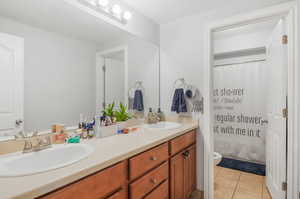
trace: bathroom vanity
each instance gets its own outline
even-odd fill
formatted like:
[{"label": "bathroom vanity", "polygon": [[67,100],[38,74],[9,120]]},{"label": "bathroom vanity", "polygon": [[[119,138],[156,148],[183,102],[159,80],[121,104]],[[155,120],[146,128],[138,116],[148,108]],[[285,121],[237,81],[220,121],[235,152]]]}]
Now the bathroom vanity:
[{"label": "bathroom vanity", "polygon": [[[130,199],[187,199],[196,188],[196,130],[198,127],[198,121],[189,120],[181,121],[182,126],[176,129],[161,130],[157,129],[141,128],[136,132],[125,135],[119,135],[101,139],[95,139],[85,142],[89,145],[94,148],[94,152],[89,156],[81,161],[65,167],[54,170],[27,176],[11,177],[0,177],[0,185],[4,191],[0,193],[0,199],[20,198],[25,199]],[[18,186],[18,191],[13,188]]]},{"label": "bathroom vanity", "polygon": [[128,159],[120,162],[110,167],[86,177],[53,192],[38,198],[41,199],[58,199],[62,198],[67,199],[124,199],[139,199],[143,198],[148,199],[168,199],[170,194],[171,199],[186,199],[196,188],[196,136],[195,129],[187,133]]}]

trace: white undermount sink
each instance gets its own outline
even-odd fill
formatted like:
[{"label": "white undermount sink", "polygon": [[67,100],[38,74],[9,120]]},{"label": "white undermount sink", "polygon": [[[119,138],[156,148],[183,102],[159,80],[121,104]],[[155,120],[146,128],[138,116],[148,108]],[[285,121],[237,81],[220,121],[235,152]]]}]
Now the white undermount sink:
[{"label": "white undermount sink", "polygon": [[34,152],[25,154],[20,154],[3,157],[0,157],[0,177],[13,177],[29,175],[48,171],[67,166],[77,162],[89,156],[93,152],[93,148],[91,146],[84,144],[68,144],[64,145],[54,145],[53,147],[38,152]]},{"label": "white undermount sink", "polygon": [[157,122],[159,123],[151,124],[145,124],[145,128],[154,129],[158,129],[167,130],[180,128],[182,125],[182,124],[174,122]]}]

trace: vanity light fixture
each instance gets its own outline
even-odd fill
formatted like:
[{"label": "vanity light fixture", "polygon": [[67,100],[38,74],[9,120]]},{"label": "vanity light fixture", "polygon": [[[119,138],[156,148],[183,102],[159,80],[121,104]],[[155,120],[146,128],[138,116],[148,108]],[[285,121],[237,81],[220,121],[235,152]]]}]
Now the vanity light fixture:
[{"label": "vanity light fixture", "polygon": [[121,7],[117,4],[115,4],[114,6],[113,4],[112,10],[113,14],[117,16],[121,16],[120,15],[122,11]]},{"label": "vanity light fixture", "polygon": [[128,11],[122,9],[120,5],[111,3],[110,0],[78,0],[78,2],[96,11],[120,22],[124,24],[126,24],[132,17],[132,13]]},{"label": "vanity light fixture", "polygon": [[89,4],[94,5],[92,6],[97,6],[97,1],[95,0],[87,0]]},{"label": "vanity light fixture", "polygon": [[131,12],[127,11],[125,11],[123,15],[123,18],[128,21],[129,20],[133,17],[132,16]]},{"label": "vanity light fixture", "polygon": [[108,6],[109,2],[108,0],[98,0],[98,2],[99,6],[104,7],[104,8]]}]

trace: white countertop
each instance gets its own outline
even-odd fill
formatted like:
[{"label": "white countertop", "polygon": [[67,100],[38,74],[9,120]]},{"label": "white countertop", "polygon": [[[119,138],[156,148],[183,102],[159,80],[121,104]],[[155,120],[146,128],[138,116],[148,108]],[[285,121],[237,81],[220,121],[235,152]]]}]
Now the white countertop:
[{"label": "white countertop", "polygon": [[94,152],[87,158],[75,164],[62,168],[46,172],[28,176],[3,178],[0,177],[0,199],[32,199],[50,192],[56,189],[71,183],[86,176],[101,170],[144,151],[167,141],[194,129],[198,128],[198,122],[190,120],[190,121],[181,122],[183,125],[179,128],[171,130],[153,130],[141,128],[137,131],[126,135],[118,135],[100,139],[94,139],[84,142],[94,147]]}]

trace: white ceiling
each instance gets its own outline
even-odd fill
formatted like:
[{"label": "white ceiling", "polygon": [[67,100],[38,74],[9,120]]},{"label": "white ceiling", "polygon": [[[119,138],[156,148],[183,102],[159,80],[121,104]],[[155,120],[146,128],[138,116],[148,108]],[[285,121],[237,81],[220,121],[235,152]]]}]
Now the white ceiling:
[{"label": "white ceiling", "polygon": [[122,0],[137,10],[139,10],[143,14],[148,17],[160,24],[169,22],[185,16],[194,15],[192,14],[200,13],[204,14],[212,11],[224,9],[224,7],[230,7],[234,6],[238,8],[239,6],[243,6],[251,4],[252,7],[264,7],[290,0]]},{"label": "white ceiling", "polygon": [[56,32],[77,38],[87,40],[101,44],[105,44],[113,42],[115,43],[124,41],[133,36],[130,34],[102,20],[92,16],[84,12],[61,0],[0,0],[0,16],[8,17],[20,22],[44,29],[49,31]]}]

